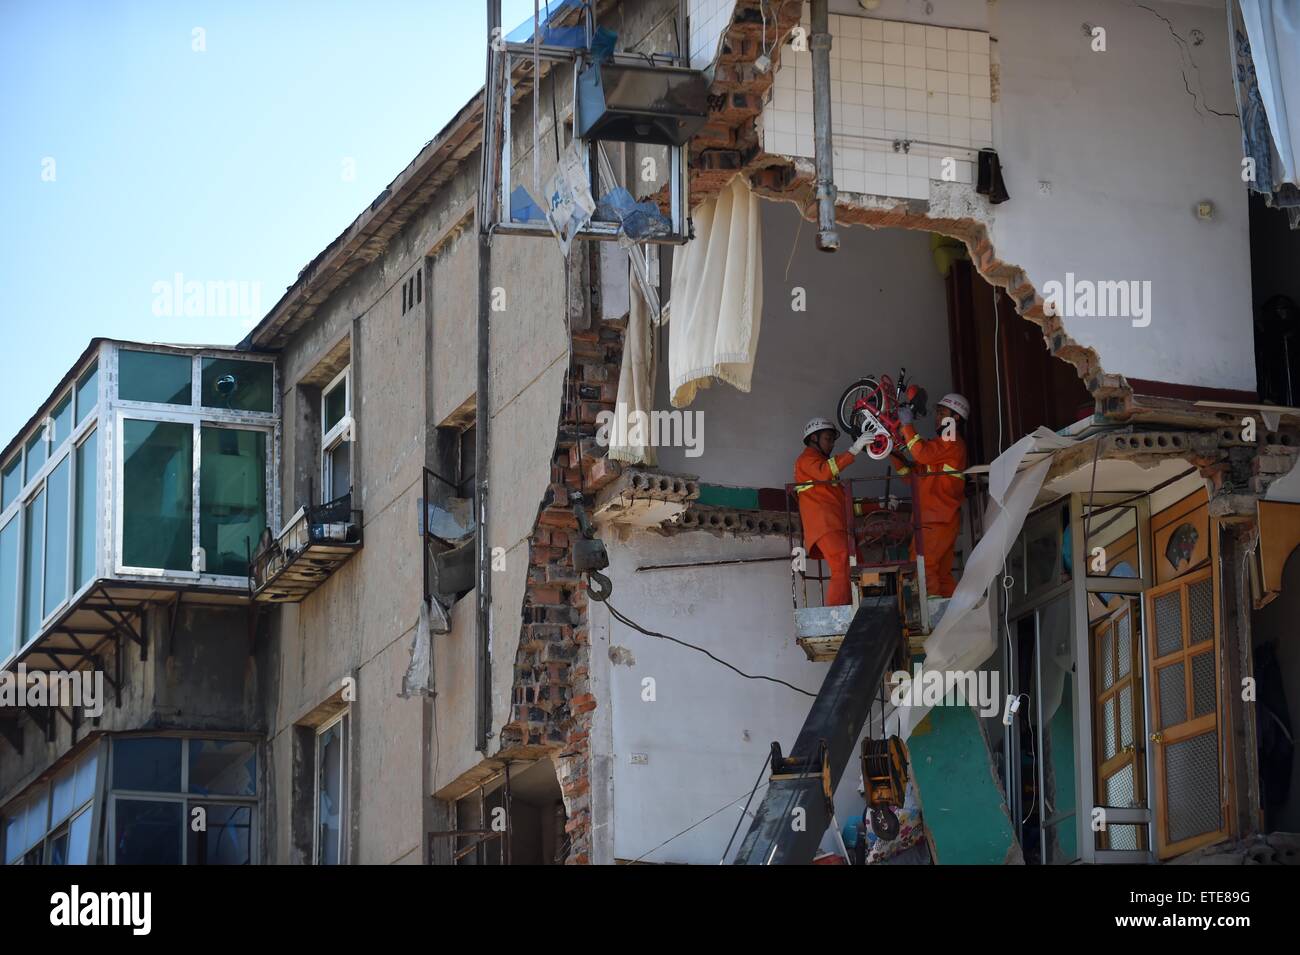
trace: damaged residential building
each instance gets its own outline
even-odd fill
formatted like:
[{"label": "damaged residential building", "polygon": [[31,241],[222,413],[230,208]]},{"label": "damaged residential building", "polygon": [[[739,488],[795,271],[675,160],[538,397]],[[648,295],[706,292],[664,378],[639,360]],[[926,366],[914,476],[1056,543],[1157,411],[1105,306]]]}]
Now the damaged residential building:
[{"label": "damaged residential building", "polygon": [[[597,864],[1291,862],[1300,830],[1300,647],[1291,631],[1300,595],[1300,409],[1296,397],[1300,243],[1300,37],[1276,6],[1256,0],[990,0],[554,0],[517,27],[488,6],[485,85],[342,234],[317,254],[245,341],[207,349],[96,339],[0,455],[0,657],[13,683],[73,672],[103,681],[103,698],[0,708],[0,814],[6,863]],[[812,500],[846,504],[814,542]],[[795,472],[801,453],[834,463],[825,478]],[[853,460],[813,451],[834,430]],[[960,465],[926,461],[958,436]]]}]

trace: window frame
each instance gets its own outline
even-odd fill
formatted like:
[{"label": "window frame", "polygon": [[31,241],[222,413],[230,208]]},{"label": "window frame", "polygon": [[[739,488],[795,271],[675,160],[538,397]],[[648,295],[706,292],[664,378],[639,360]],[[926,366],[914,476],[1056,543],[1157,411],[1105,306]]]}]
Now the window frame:
[{"label": "window frame", "polygon": [[[321,441],[320,447],[321,489],[321,503],[326,503],[341,496],[352,489],[355,464],[355,420],[353,414],[353,400],[351,368],[350,362],[320,391],[320,405]],[[352,444],[348,465],[349,483],[348,489],[340,491],[332,487],[332,454],[345,442]],[[325,430],[327,397],[339,387],[344,388],[344,414],[334,426]]]},{"label": "window frame", "polygon": [[[118,574],[193,580],[225,586],[246,586],[247,578],[228,575],[209,574],[206,570],[206,554],[201,568],[195,569],[195,562],[199,556],[202,517],[200,508],[202,451],[201,443],[202,429],[209,428],[262,432],[267,435],[265,470],[266,515],[268,528],[274,529],[275,489],[274,485],[275,459],[274,449],[275,429],[266,426],[216,420],[185,413],[142,416],[125,409],[118,409],[114,416],[114,460],[122,465],[114,467],[114,572]],[[191,569],[187,571],[170,568],[137,567],[124,563],[125,499],[125,424],[126,420],[190,425],[191,432]]]},{"label": "window frame", "polygon": [[[0,512],[0,530],[7,529],[15,520],[19,539],[16,583],[15,616],[11,623],[18,638],[12,650],[0,650],[0,659],[5,666],[29,647],[94,581],[83,587],[76,587],[75,550],[78,529],[75,514],[78,492],[75,454],[99,425],[98,415],[89,415],[79,422],[75,420],[82,410],[77,403],[77,385],[88,371],[99,364],[99,355],[78,367],[67,386],[59,390],[47,404],[51,412],[66,400],[70,401],[73,423],[68,436],[54,445],[53,414],[47,414],[36,427],[23,434],[16,451],[5,464],[18,463],[18,474],[25,474],[27,443],[40,431],[44,430],[45,460],[30,479],[23,482],[9,505]],[[65,461],[69,462],[68,493],[68,560],[65,569],[67,592],[49,613],[45,613],[47,535],[50,498],[46,497],[39,532],[42,548],[40,592],[37,596],[37,625],[35,635],[26,634],[24,626],[24,611],[27,583],[26,549],[28,508],[38,496],[47,491],[50,477]],[[96,543],[98,548],[100,522],[96,522]],[[102,404],[102,390],[94,407]]]},{"label": "window frame", "polygon": [[314,728],[313,748],[312,817],[312,865],[324,865],[321,859],[320,822],[321,774],[321,740],[324,734],[337,725],[342,724],[343,755],[340,764],[340,791],[342,802],[338,842],[338,865],[349,864],[351,795],[350,791],[352,760],[352,733],[351,706],[345,706],[341,711]]},{"label": "window frame", "polygon": [[[110,745],[108,764],[104,769],[103,791],[106,796],[102,801],[107,815],[105,865],[116,865],[116,809],[118,801],[179,803],[182,807],[181,826],[181,865],[189,865],[189,837],[193,808],[198,805],[250,806],[250,864],[257,865],[260,858],[260,836],[262,796],[265,785],[264,753],[260,738],[244,734],[134,733],[115,736],[112,741],[139,739],[179,739],[181,743],[179,792],[115,789],[112,785],[112,762],[116,759],[115,746]],[[256,773],[255,796],[190,793],[190,742],[195,740],[219,740],[252,742],[255,752]]]},{"label": "window frame", "polygon": [[[21,852],[21,856],[6,866],[22,865],[33,850],[40,849],[40,865],[49,865],[53,842],[64,833],[70,833],[72,823],[86,813],[90,813],[91,835],[85,862],[69,864],[98,865],[99,844],[96,838],[101,823],[106,766],[105,747],[96,742],[42,780],[28,787],[7,805],[0,819],[0,842],[4,842],[4,837],[15,806],[25,811],[28,805],[38,794],[42,794],[45,801],[45,815],[42,837]],[[75,778],[78,770],[85,762],[95,756],[99,757],[95,769],[95,777],[89,797],[85,801],[75,802],[67,814],[56,823],[52,823],[54,782],[57,778],[70,771],[73,777],[75,795]],[[0,861],[8,856],[8,846],[4,845]]]}]

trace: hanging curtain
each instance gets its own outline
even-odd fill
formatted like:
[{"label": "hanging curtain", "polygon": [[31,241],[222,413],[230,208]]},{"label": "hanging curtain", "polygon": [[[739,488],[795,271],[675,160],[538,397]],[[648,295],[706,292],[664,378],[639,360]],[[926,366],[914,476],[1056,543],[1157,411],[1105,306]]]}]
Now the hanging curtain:
[{"label": "hanging curtain", "polygon": [[693,212],[695,238],[674,253],[670,310],[669,361],[669,383],[672,406],[680,408],[690,405],[700,387],[708,387],[714,377],[744,392],[749,392],[760,324],[762,301],[762,272],[759,198],[751,190],[745,176],[739,175],[713,199],[706,201]]},{"label": "hanging curtain", "polygon": [[611,428],[608,458],[625,463],[653,467],[657,464],[656,452],[652,442],[649,415],[653,408],[654,386],[656,371],[655,337],[650,318],[650,311],[634,278],[629,271],[629,309],[615,409],[616,427]]},{"label": "hanging curtain", "polygon": [[1264,195],[1268,204],[1287,210],[1292,228],[1300,228],[1300,4],[1290,0],[1230,0],[1228,11],[1234,85],[1242,130],[1244,155],[1255,162],[1255,176],[1248,184],[1251,189]]}]

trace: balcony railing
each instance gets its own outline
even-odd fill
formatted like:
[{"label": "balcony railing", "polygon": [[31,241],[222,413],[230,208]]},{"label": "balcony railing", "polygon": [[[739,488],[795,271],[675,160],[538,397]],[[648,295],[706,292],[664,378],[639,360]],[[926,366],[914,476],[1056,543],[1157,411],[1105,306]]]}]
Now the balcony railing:
[{"label": "balcony railing", "polygon": [[250,587],[254,601],[270,603],[299,603],[326,580],[362,546],[363,514],[351,506],[351,493],[325,504],[299,509],[277,538],[267,537],[252,558],[250,568]]}]

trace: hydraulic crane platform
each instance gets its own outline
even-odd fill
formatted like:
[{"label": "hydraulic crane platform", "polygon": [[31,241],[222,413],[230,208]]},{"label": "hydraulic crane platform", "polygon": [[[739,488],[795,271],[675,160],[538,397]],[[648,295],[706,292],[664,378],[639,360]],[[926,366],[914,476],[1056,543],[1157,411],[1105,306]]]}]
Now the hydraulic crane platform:
[{"label": "hydraulic crane platform", "polygon": [[897,597],[892,595],[864,598],[853,618],[789,755],[782,757],[778,744],[773,744],[772,769],[769,785],[733,863],[755,865],[804,864],[811,862],[832,819],[831,797],[851,758],[902,636]]}]

